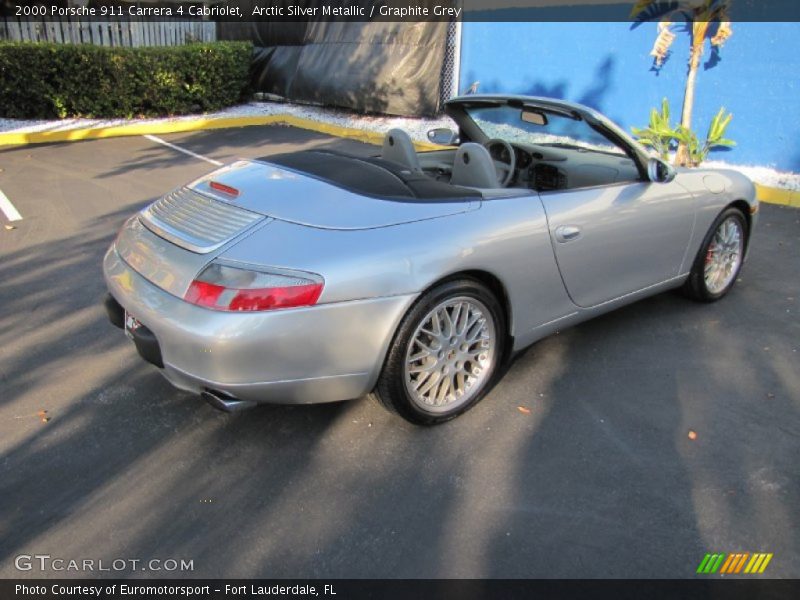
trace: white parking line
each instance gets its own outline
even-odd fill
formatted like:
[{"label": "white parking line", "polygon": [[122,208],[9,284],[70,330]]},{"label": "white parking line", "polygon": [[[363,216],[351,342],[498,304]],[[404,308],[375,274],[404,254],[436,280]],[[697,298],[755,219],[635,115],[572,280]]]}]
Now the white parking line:
[{"label": "white parking line", "polygon": [[147,135],[142,136],[152,141],[163,145],[182,153],[207,162],[216,166],[223,166],[222,162],[198,154],[186,149],[170,143],[156,136],[147,134]]},{"label": "white parking line", "polygon": [[0,208],[10,222],[22,220],[22,217],[15,207],[0,189]]}]

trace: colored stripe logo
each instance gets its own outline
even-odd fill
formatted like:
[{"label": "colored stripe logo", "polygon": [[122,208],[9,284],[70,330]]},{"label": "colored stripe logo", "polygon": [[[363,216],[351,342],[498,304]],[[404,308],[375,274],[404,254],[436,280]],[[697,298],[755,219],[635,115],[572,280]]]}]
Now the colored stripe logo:
[{"label": "colored stripe logo", "polygon": [[739,553],[707,553],[697,568],[696,573],[701,574],[759,574],[764,572],[767,566],[773,557],[773,553],[755,553],[741,552]]}]

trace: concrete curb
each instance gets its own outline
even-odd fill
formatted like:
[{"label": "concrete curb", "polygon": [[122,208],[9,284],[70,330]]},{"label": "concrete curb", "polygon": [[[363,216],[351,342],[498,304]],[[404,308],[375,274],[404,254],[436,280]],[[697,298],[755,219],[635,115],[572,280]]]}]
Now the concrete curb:
[{"label": "concrete curb", "polygon": [[[16,133],[14,132],[0,133],[0,145],[22,145],[65,142],[130,136],[155,135],[205,130],[281,124],[378,145],[383,144],[383,134],[324,123],[287,114],[241,117],[200,118],[175,121],[154,122],[104,127]],[[418,150],[440,149],[440,146],[422,142],[414,142]]]},{"label": "concrete curb", "polygon": [[[285,114],[271,115],[242,117],[199,118],[175,121],[154,122],[115,126],[20,133],[0,133],[0,145],[22,145],[65,142],[131,136],[153,135],[188,132],[194,131],[280,124],[377,145],[382,144],[384,135],[380,133],[339,126]],[[800,191],[794,191],[757,185],[757,192],[760,202],[800,208]],[[415,142],[415,147],[421,151],[440,149],[440,146],[422,142]]]},{"label": "concrete curb", "polygon": [[786,206],[796,208],[800,208],[800,191],[795,191],[777,188],[772,188],[756,184],[757,194],[759,201],[766,203]]}]

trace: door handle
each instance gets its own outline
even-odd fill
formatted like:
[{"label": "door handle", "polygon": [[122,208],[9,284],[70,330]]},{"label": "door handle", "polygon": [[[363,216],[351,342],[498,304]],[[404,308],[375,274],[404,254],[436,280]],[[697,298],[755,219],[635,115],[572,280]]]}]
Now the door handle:
[{"label": "door handle", "polygon": [[555,231],[556,240],[562,243],[578,239],[581,235],[581,231],[580,227],[571,225],[564,225],[558,227]]}]

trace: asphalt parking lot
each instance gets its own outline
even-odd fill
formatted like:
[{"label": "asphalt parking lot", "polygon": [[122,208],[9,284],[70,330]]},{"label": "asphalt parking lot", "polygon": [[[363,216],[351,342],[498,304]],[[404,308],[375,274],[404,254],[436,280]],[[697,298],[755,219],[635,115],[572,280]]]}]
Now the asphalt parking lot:
[{"label": "asphalt parking lot", "polygon": [[[748,263],[735,290],[719,304],[701,306],[669,292],[544,339],[519,357],[489,396],[476,408],[453,422],[434,428],[414,428],[368,398],[340,404],[300,407],[267,406],[237,415],[221,414],[195,397],[176,391],[139,357],[123,333],[109,325],[99,302],[104,292],[100,260],[124,219],[149,201],[213,167],[206,161],[141,136],[74,143],[0,148],[0,187],[24,218],[0,232],[0,576],[105,576],[110,573],[17,572],[14,558],[21,554],[44,554],[67,559],[192,559],[192,572],[123,572],[116,575],[216,577],[499,577],[691,577],[706,552],[767,552],[775,554],[764,576],[800,578],[800,211],[764,205]],[[253,127],[161,136],[162,140],[216,162],[320,146],[374,154],[376,147],[285,127]]]}]

